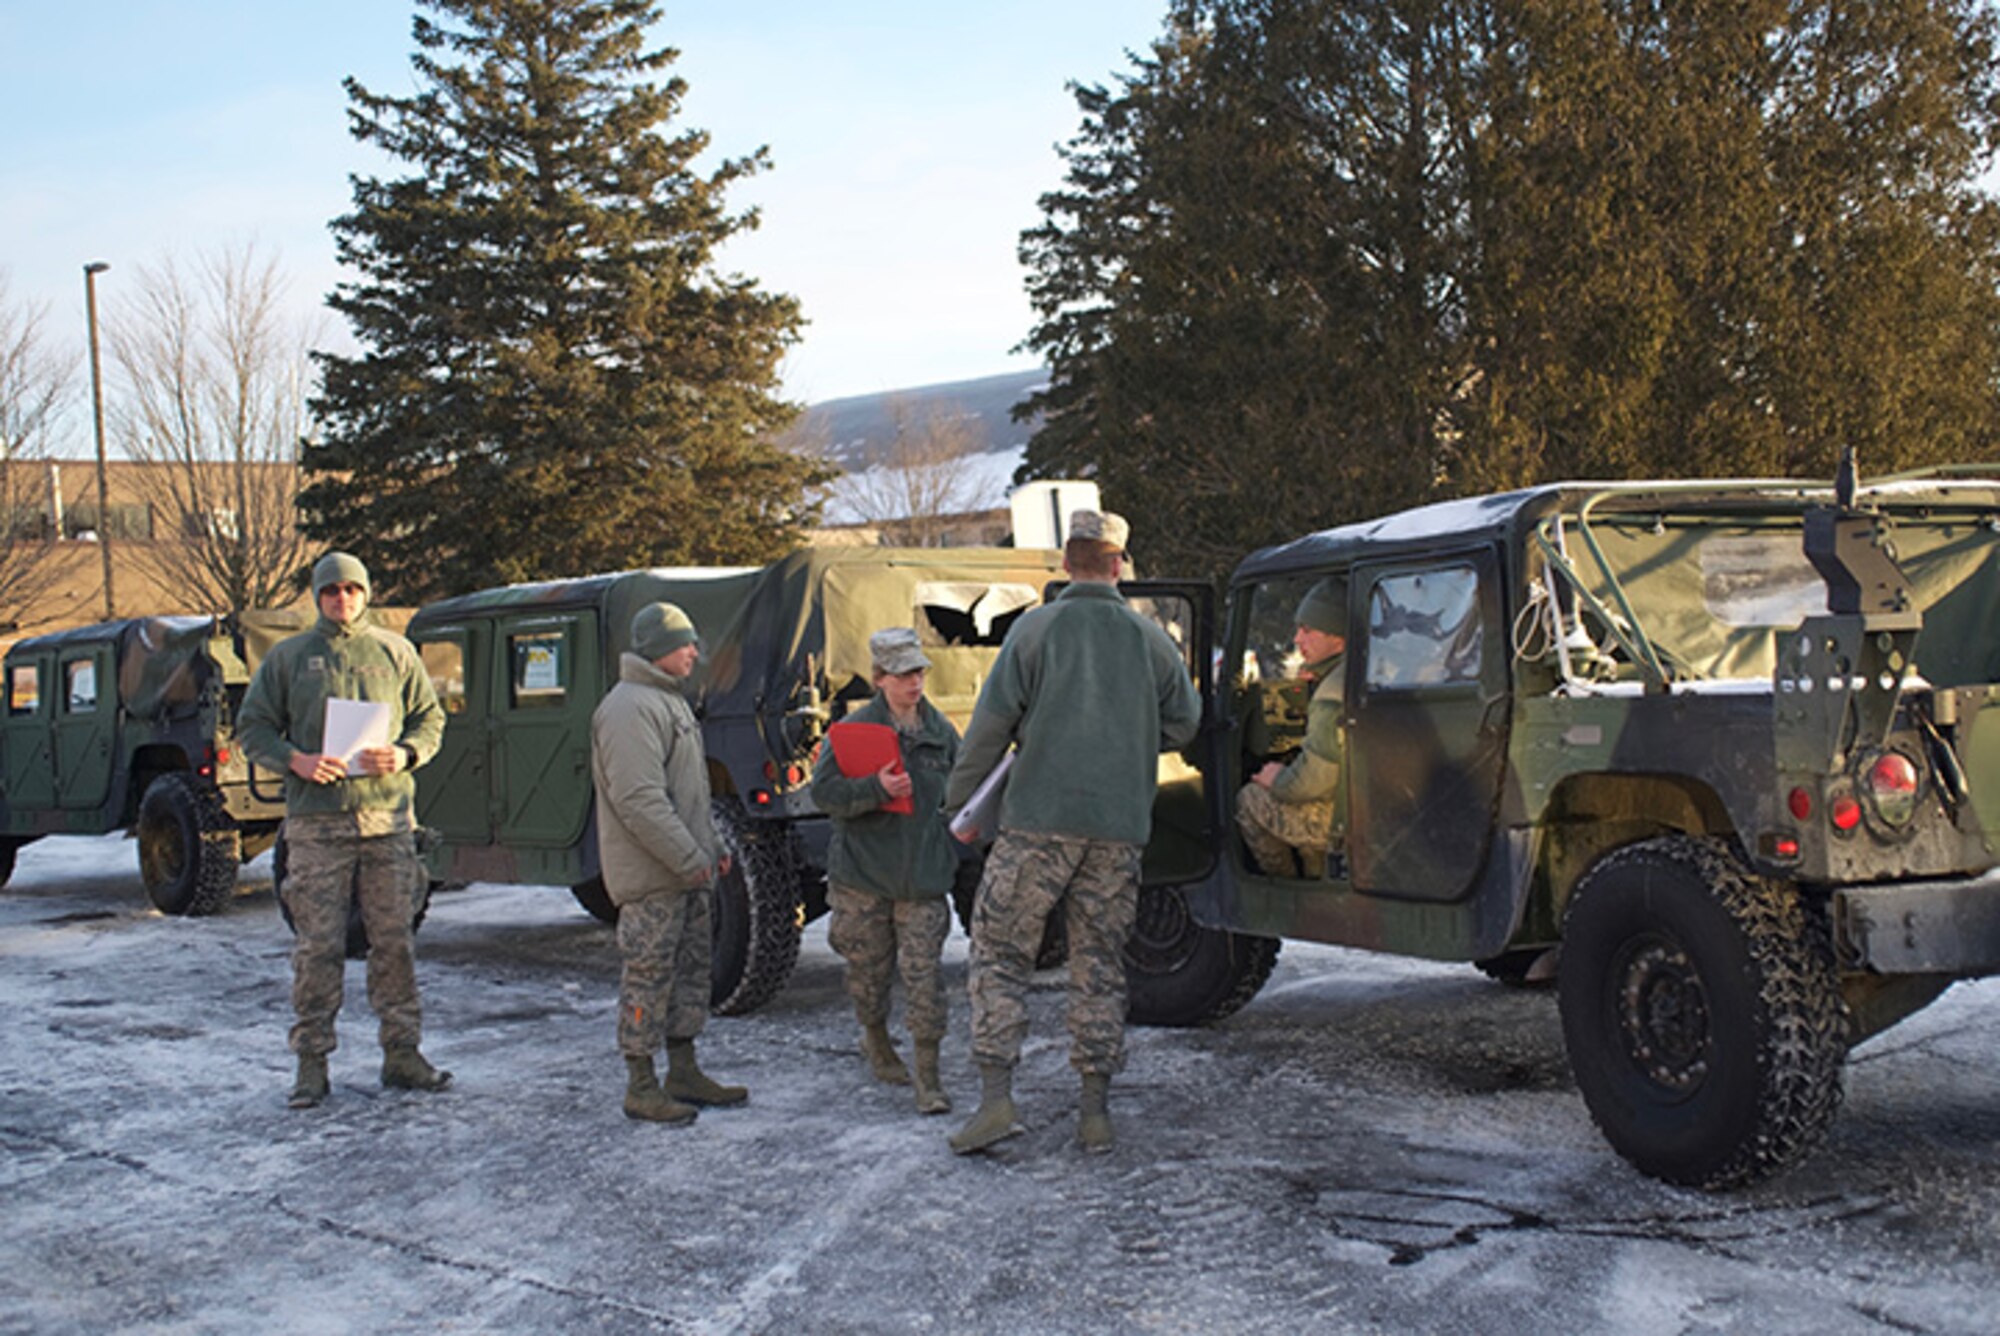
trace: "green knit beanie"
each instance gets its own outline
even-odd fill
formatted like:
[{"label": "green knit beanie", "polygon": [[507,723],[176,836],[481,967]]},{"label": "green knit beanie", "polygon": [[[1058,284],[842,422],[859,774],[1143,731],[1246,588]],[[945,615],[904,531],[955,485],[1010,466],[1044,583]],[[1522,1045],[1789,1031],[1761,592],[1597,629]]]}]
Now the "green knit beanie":
[{"label": "green knit beanie", "polygon": [[691,620],[679,607],[667,602],[655,602],[642,607],[633,617],[630,630],[632,651],[651,663],[659,659],[697,641],[697,633]]},{"label": "green knit beanie", "polygon": [[1344,578],[1329,577],[1319,581],[1310,588],[1299,604],[1294,623],[1328,635],[1345,635],[1347,620],[1347,588]]}]

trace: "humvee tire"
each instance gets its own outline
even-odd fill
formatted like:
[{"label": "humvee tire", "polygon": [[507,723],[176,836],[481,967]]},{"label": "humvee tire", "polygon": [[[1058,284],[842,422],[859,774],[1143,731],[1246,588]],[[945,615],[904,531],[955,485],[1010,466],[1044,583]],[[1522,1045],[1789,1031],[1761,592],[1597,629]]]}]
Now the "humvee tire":
[{"label": "humvee tire", "polygon": [[1804,904],[1794,888],[1753,874],[1729,845],[1716,839],[1671,835],[1626,846],[1602,858],[1579,882],[1566,911],[1558,985],[1560,1015],[1572,1070],[1594,1121],[1616,1150],[1643,1172],[1671,1183],[1710,1189],[1742,1187],[1801,1159],[1822,1140],[1839,1104],[1848,1030],[1825,915]]},{"label": "humvee tire", "polygon": [[1280,940],[1206,927],[1192,919],[1181,892],[1171,887],[1141,887],[1133,932],[1124,951],[1128,982],[1130,1020],[1151,1026],[1186,1027],[1224,1018],[1247,1004],[1270,978],[1280,951]]},{"label": "humvee tire", "polygon": [[761,829],[747,819],[739,802],[731,796],[712,801],[715,826],[731,861],[730,872],[716,883],[713,907],[713,946],[711,960],[711,1010],[720,1015],[745,1015],[763,1005],[780,991],[797,961],[801,936],[800,859],[794,832],[781,825]]},{"label": "humvee tire", "polygon": [[611,899],[601,875],[571,886],[572,894],[580,906],[593,917],[606,924],[615,926],[619,918],[619,908]]},{"label": "humvee tire", "polygon": [[[349,897],[344,948],[345,958],[352,960],[364,960],[369,953],[370,945],[365,922],[359,908],[358,898]],[[273,890],[284,925],[296,935],[296,929],[292,915],[282,895],[282,887],[288,871],[288,848],[281,830],[274,843],[272,863]],[[412,918],[412,934],[416,932],[424,922],[433,893],[440,884],[427,879],[415,905]]]},{"label": "humvee tire", "polygon": [[213,913],[223,905],[235,890],[241,845],[236,825],[224,808],[222,797],[213,787],[185,772],[170,772],[151,781],[142,797],[136,827],[141,875],[151,902],[164,913],[195,916]]}]

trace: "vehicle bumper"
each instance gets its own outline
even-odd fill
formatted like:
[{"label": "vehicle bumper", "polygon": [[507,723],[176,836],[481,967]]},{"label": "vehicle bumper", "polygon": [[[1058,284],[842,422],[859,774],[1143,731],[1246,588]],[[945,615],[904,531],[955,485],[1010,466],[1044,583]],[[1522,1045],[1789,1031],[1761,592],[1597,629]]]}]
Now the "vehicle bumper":
[{"label": "vehicle bumper", "polygon": [[1936,973],[1975,975],[2000,972],[2000,867],[1970,879],[1846,886],[1833,891],[1831,910],[1841,964],[1869,968],[1885,974]]}]

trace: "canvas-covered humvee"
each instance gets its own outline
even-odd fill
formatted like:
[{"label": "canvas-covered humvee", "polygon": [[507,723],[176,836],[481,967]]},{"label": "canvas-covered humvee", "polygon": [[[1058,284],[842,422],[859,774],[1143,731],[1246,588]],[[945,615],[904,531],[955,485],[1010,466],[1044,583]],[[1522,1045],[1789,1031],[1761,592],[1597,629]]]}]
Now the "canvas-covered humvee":
[{"label": "canvas-covered humvee", "polygon": [[583,907],[609,922],[616,914],[599,878],[590,765],[590,714],[613,683],[633,612],[653,600],[671,601],[690,613],[703,639],[694,700],[702,724],[718,826],[735,857],[716,897],[712,1000],[721,1013],[746,1013],[777,994],[796,959],[801,925],[825,912],[824,858],[831,829],[809,799],[810,768],[824,728],[871,694],[868,636],[885,626],[915,626],[933,665],[926,685],[930,700],[962,727],[1006,630],[1062,571],[1059,551],[1033,549],[808,548],[765,567],[642,570],[489,590],[426,605],[408,625],[447,713],[442,751],[417,775],[419,820],[441,837],[429,857],[433,877],[444,882],[481,880],[569,886]]},{"label": "canvas-covered humvee", "polygon": [[137,836],[142,879],[153,904],[165,913],[199,915],[217,910],[234,891],[239,863],[270,845],[284,816],[282,776],[256,770],[234,743],[234,717],[255,667],[275,642],[311,624],[309,611],[251,610],[220,616],[186,616],[122,619],[19,640],[5,655],[7,707],[0,726],[0,867],[10,874],[19,847],[48,834],[100,834],[130,828]]},{"label": "canvas-covered humvee", "polygon": [[[1128,952],[1135,1020],[1186,1025],[1229,1013],[1255,995],[1286,936],[1478,965],[1505,981],[1555,980],[1570,1064],[1592,1115],[1613,1146],[1648,1175],[1716,1188],[1751,1182],[1799,1159],[1819,1142],[1837,1108],[1848,1048],[1927,1004],[1954,981],[2000,971],[2000,472],[1938,471],[1856,486],[1850,468],[1835,486],[1790,481],[1573,483],[1451,502],[1312,535],[1250,556],[1234,572],[1198,769],[1162,789],[1139,927]],[[1300,596],[1327,575],[1345,576],[1348,625],[1340,710],[1341,780],[1323,847],[1285,878],[1258,870],[1234,827],[1235,794],[1262,763],[1296,746],[1304,709],[1288,651]]]}]

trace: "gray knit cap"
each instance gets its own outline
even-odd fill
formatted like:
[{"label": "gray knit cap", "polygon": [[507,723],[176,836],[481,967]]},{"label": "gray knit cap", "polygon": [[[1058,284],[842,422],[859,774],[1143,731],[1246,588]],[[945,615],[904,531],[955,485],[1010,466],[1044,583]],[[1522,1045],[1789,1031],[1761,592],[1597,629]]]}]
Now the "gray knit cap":
[{"label": "gray knit cap", "polygon": [[654,602],[643,607],[633,616],[630,629],[632,651],[648,661],[653,662],[697,641],[697,634],[691,619],[678,607],[668,602]]},{"label": "gray knit cap", "polygon": [[315,564],[312,574],[312,586],[315,598],[329,585],[354,582],[372,594],[372,587],[366,566],[359,558],[347,553],[337,551],[326,554]]}]

